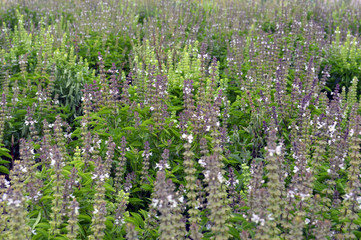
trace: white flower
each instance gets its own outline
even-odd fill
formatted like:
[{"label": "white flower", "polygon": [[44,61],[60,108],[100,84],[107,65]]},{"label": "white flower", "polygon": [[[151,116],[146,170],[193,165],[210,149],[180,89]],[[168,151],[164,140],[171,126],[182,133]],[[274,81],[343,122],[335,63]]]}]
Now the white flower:
[{"label": "white flower", "polygon": [[9,199],[8,201],[8,205],[12,205],[12,204],[16,206],[16,207],[20,207],[21,201],[22,200],[17,200],[13,201],[13,199]]},{"label": "white flower", "polygon": [[159,202],[159,200],[157,199],[152,199],[152,204],[151,205],[155,208],[156,208]]},{"label": "white flower", "polygon": [[206,226],[207,229],[209,230],[211,227],[210,223],[207,223]]},{"label": "white flower", "polygon": [[305,198],[309,197],[309,194],[301,193],[300,194],[301,200],[305,200]]},{"label": "white flower", "polygon": [[334,124],[328,127],[331,134],[331,138],[332,137],[334,132],[335,132],[335,128],[337,123],[335,120]]},{"label": "white flower", "polygon": [[289,192],[288,190],[287,197],[290,198],[294,198],[294,196],[295,192],[291,190]]},{"label": "white flower", "polygon": [[7,199],[8,195],[5,193],[4,193],[2,197],[2,201],[8,200]]},{"label": "white flower", "polygon": [[266,148],[268,151],[270,157],[274,157],[273,156],[275,152],[275,150],[274,149],[270,149]]},{"label": "white flower", "polygon": [[188,137],[188,142],[191,143],[192,143],[193,140],[193,136],[190,134]]},{"label": "white flower", "polygon": [[174,208],[177,206],[177,201],[173,199],[173,196],[172,195],[168,195],[167,198],[169,202],[171,205],[171,206],[169,207]]},{"label": "white flower", "polygon": [[107,174],[100,175],[99,177],[101,181],[103,181],[108,178],[109,178],[109,174],[105,173]]},{"label": "white flower", "polygon": [[75,214],[78,215],[79,213],[79,207],[77,207],[73,210],[75,210]]},{"label": "white flower", "polygon": [[93,214],[95,215],[96,214],[99,212],[97,208],[94,208]]},{"label": "white flower", "polygon": [[51,166],[54,166],[56,162],[54,158],[51,158]]},{"label": "white flower", "polygon": [[36,235],[36,230],[34,229],[31,231],[33,235]]},{"label": "white flower", "polygon": [[306,218],[305,220],[305,224],[308,225],[310,223],[310,219]]},{"label": "white flower", "polygon": [[64,137],[67,138],[71,138],[72,133],[66,134],[65,132]]},{"label": "white flower", "polygon": [[326,123],[317,122],[317,129],[319,129],[323,127]]},{"label": "white flower", "polygon": [[183,133],[181,137],[181,138],[186,140],[190,143],[192,143],[193,139],[193,138],[192,134],[188,135],[184,133]]},{"label": "white flower", "polygon": [[152,107],[154,106],[150,107],[150,111],[154,111],[154,107]]},{"label": "white flower", "polygon": [[224,179],[222,174],[220,173],[222,172],[218,172],[218,173],[217,177],[219,182],[222,183],[223,183]]},{"label": "white flower", "polygon": [[150,158],[148,157],[152,156],[152,152],[150,152],[146,154],[145,153],[144,151],[142,154],[142,157]]},{"label": "white flower", "polygon": [[130,186],[128,186],[124,187],[125,192],[129,192],[132,186],[131,184]]},{"label": "white flower", "polygon": [[170,168],[167,162],[164,167],[163,164],[156,163],[156,167],[155,166],[156,170],[158,168],[160,171],[164,169],[165,168],[169,169]]},{"label": "white flower", "polygon": [[353,195],[352,191],[351,193],[345,195],[344,199],[347,200],[353,196]]},{"label": "white flower", "polygon": [[265,220],[261,218],[257,215],[253,213],[252,216],[251,221],[255,222],[257,225],[259,223],[263,226],[265,224]]},{"label": "white flower", "polygon": [[207,166],[206,165],[206,164],[205,160],[201,158],[201,159],[198,160],[198,163],[203,167]]},{"label": "white flower", "polygon": [[123,224],[125,223],[124,219],[118,220],[120,219],[116,219],[115,222],[116,225]]},{"label": "white flower", "polygon": [[275,151],[278,156],[281,155],[282,146],[280,145],[276,147]]},{"label": "white flower", "polygon": [[361,196],[360,196],[356,198],[356,202],[357,201],[359,205],[359,209],[361,210]]},{"label": "white flower", "polygon": [[5,182],[5,186],[7,189],[10,185],[10,181],[8,181],[5,179],[4,178]]},{"label": "white flower", "polygon": [[300,170],[299,169],[296,165],[293,170],[294,173],[296,173]]},{"label": "white flower", "polygon": [[233,184],[235,187],[238,183],[239,185],[239,180],[237,179],[236,179]]},{"label": "white flower", "polygon": [[205,178],[208,178],[209,176],[209,170],[205,171],[204,174]]},{"label": "white flower", "polygon": [[27,172],[27,168],[23,166],[20,167],[21,172],[27,173],[25,172]]}]

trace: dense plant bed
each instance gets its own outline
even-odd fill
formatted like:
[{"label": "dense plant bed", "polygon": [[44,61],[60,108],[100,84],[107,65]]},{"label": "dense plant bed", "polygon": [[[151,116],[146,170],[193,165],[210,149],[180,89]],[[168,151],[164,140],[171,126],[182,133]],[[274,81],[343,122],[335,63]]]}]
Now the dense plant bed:
[{"label": "dense plant bed", "polygon": [[361,5],[356,1],[304,1],[238,0],[200,1],[90,0],[56,1],[35,0],[31,1],[2,1],[0,13],[1,28],[0,41],[1,95],[0,106],[0,239],[164,239],[286,239],[361,239],[361,184],[360,180],[361,106],[359,101],[361,72],[360,23]]}]

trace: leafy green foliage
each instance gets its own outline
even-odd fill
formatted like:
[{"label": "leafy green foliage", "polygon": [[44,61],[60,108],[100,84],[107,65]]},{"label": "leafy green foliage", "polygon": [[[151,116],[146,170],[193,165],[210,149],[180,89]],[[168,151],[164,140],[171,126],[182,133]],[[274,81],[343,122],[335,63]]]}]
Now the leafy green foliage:
[{"label": "leafy green foliage", "polygon": [[[328,3],[324,6],[306,1],[299,6],[285,0],[280,7],[274,1],[103,1],[98,1],[54,2],[40,8],[41,1],[4,5],[0,17],[3,28],[0,38],[1,89],[0,112],[0,175],[0,239],[169,239],[171,235],[181,239],[331,239],[356,239],[360,237],[360,131],[361,120],[359,103],[361,68],[361,54],[355,34],[361,29],[359,15],[350,3]],[[334,26],[343,26],[342,31]]]}]

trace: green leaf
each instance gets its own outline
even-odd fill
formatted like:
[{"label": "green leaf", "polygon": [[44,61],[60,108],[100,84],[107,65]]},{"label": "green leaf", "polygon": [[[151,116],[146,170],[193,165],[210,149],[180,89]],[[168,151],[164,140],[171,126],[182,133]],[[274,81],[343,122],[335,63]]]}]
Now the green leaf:
[{"label": "green leaf", "polygon": [[147,184],[143,184],[141,187],[143,189],[147,191],[152,191],[152,189],[151,185]]},{"label": "green leaf", "polygon": [[105,222],[105,224],[108,229],[112,229],[113,228],[113,224],[111,220],[107,219]]},{"label": "green leaf", "polygon": [[239,237],[240,231],[235,228],[231,226],[228,227],[229,229],[228,233],[229,232],[234,238],[232,239],[240,239],[240,235]]},{"label": "green leaf", "polygon": [[124,130],[129,130],[134,131],[135,129],[135,127],[125,127],[121,129]]},{"label": "green leaf", "polygon": [[233,215],[230,220],[230,221],[235,222],[241,222],[245,221],[245,218],[240,214],[233,214]]},{"label": "green leaf", "polygon": [[345,194],[346,192],[344,186],[343,187],[342,183],[338,182],[336,183],[337,187],[337,191],[338,190],[340,194]]},{"label": "green leaf", "polygon": [[52,200],[55,198],[52,196],[43,196],[40,200],[40,202],[43,202],[45,200]]},{"label": "green leaf", "polygon": [[48,223],[38,223],[36,227],[37,229],[41,228],[42,229],[46,229],[46,230],[50,228],[50,224]]},{"label": "green leaf", "polygon": [[70,171],[63,169],[62,168],[62,173],[64,176],[68,176],[72,173]]},{"label": "green leaf", "polygon": [[115,190],[110,184],[106,182],[105,184],[104,182],[104,188],[109,191],[114,192],[115,192]]},{"label": "green leaf", "polygon": [[140,147],[144,145],[140,142],[138,141],[133,141],[131,144],[132,147]]},{"label": "green leaf", "polygon": [[172,167],[171,173],[173,174],[177,172],[178,171],[180,171],[184,168],[182,166],[179,165],[175,166],[173,169]]},{"label": "green leaf", "polygon": [[55,240],[57,240],[57,239],[60,240],[67,240],[69,239],[63,236],[57,236],[56,238],[55,236]]},{"label": "green leaf", "polygon": [[78,218],[79,220],[79,222],[83,220],[83,221],[87,222],[91,222],[92,218],[88,215],[84,214],[79,214]]},{"label": "green leaf", "polygon": [[10,158],[11,158],[13,157],[9,154],[7,153],[11,151],[5,148],[2,148],[1,146],[0,151],[0,156],[4,156]]},{"label": "green leaf", "polygon": [[139,203],[144,201],[138,198],[129,198],[129,203]]},{"label": "green leaf", "polygon": [[361,231],[353,231],[353,232],[357,239],[361,239]]},{"label": "green leaf", "polygon": [[43,237],[46,237],[44,238],[48,239],[48,231],[43,229],[44,228],[36,228],[36,232],[37,234],[35,239],[38,239],[39,237],[38,238],[39,234],[37,233],[41,233]]},{"label": "green leaf", "polygon": [[82,238],[82,239],[86,239],[86,235],[85,231],[83,227],[83,225],[82,225],[78,222],[79,231],[80,231]]},{"label": "green leaf", "polygon": [[326,86],[324,87],[326,91],[331,92],[333,91],[328,87]]},{"label": "green leaf", "polygon": [[36,225],[37,226],[41,219],[41,212],[40,210],[37,218],[35,222],[32,227],[32,229],[35,229]]},{"label": "green leaf", "polygon": [[144,228],[144,221],[142,217],[137,213],[133,212],[129,213],[135,218],[137,223],[136,225],[137,227],[141,226],[141,228]]},{"label": "green leaf", "polygon": [[0,166],[0,173],[2,173],[9,174],[9,170],[5,167],[4,166]]}]

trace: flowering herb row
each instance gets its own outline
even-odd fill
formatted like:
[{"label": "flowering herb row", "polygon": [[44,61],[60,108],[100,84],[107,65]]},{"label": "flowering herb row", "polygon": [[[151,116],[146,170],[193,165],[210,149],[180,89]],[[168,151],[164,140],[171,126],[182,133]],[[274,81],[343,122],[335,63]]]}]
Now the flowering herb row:
[{"label": "flowering herb row", "polygon": [[360,42],[361,4],[357,1],[325,1],[221,0],[217,1],[93,0],[42,0],[22,1],[15,0],[0,2],[0,19],[2,26],[0,33],[1,92],[0,111],[0,239],[90,239],[162,239],[217,239],[361,239],[361,188],[360,176],[361,108],[360,101],[361,53]]}]

